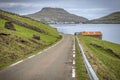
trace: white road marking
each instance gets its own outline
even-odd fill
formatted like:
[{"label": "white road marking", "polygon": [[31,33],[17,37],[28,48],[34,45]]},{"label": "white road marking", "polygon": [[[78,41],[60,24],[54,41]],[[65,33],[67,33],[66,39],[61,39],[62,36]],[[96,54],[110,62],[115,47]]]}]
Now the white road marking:
[{"label": "white road marking", "polygon": [[19,61],[9,66],[14,66],[24,61],[22,60],[20,61]]},{"label": "white road marking", "polygon": [[47,48],[48,49],[45,49],[35,55],[33,55],[25,59],[12,64],[13,65],[8,66],[10,67],[14,66],[26,60],[27,59],[29,59],[35,56],[44,52],[53,47],[57,45],[61,42],[62,42],[62,41],[64,38],[64,36],[61,40],[52,46]]},{"label": "white road marking", "polygon": [[31,55],[33,56],[28,57],[29,59],[35,56],[36,55]]},{"label": "white road marking", "polygon": [[43,53],[41,52],[37,53],[39,54]]},{"label": "white road marking", "polygon": [[73,58],[75,58],[75,54],[73,54]]},{"label": "white road marking", "polygon": [[72,69],[72,77],[75,78],[75,69]]},{"label": "white road marking", "polygon": [[[75,59],[73,59],[73,63],[72,70],[72,78],[75,78]],[[73,58],[75,58],[75,39],[74,39],[73,52]]]},{"label": "white road marking", "polygon": [[73,65],[75,65],[75,60],[73,60]]},{"label": "white road marking", "polygon": [[60,43],[61,43],[64,38],[63,36],[63,39],[58,42],[50,47],[48,47],[48,48],[43,50],[41,53],[46,51],[49,50],[49,49],[54,47]]}]

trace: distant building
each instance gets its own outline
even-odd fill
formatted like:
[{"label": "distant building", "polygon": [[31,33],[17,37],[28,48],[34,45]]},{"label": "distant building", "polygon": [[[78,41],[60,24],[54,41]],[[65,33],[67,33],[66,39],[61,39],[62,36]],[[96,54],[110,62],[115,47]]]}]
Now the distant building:
[{"label": "distant building", "polygon": [[80,32],[79,35],[86,36],[94,37],[100,39],[102,39],[102,33],[100,31],[96,31],[94,32]]}]

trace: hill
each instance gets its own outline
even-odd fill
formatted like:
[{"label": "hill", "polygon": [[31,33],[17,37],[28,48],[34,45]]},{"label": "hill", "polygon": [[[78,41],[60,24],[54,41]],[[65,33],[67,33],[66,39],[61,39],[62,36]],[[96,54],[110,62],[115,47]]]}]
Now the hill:
[{"label": "hill", "polygon": [[[88,59],[94,70],[97,74],[97,75],[99,78],[99,80],[119,80],[120,78],[120,66],[119,68],[120,64],[120,44],[117,44],[110,42],[98,39],[92,37],[82,36],[76,36],[79,38],[80,42],[84,49],[86,55]],[[81,65],[77,65],[75,66],[79,69],[75,70],[78,71],[76,70],[80,71],[75,74],[78,75],[81,80],[82,77],[85,78],[84,76],[87,74],[80,75],[78,74],[82,74],[81,73],[80,69],[84,67],[80,66],[83,64],[81,63],[78,64],[82,64]],[[76,56],[77,54],[80,58],[80,54],[79,56],[76,52]],[[77,60],[79,60],[78,58]]]},{"label": "hill", "polygon": [[12,13],[1,10],[0,11],[0,69],[1,69],[19,60],[29,56],[53,44],[59,40],[60,40],[61,37],[55,28],[53,28],[48,25],[38,21],[25,17],[21,16],[17,14]]},{"label": "hill", "polygon": [[42,21],[47,21],[49,23],[79,23],[86,22],[88,19],[82,17],[69,13],[63,9],[59,8],[54,8],[46,7],[44,8],[40,11],[33,14],[25,15],[28,17],[30,17],[37,20]]},{"label": "hill", "polygon": [[97,24],[101,23],[99,24],[103,23],[108,24],[120,24],[120,12],[116,12],[112,13],[108,15],[101,18],[88,21],[87,23],[92,23]]}]

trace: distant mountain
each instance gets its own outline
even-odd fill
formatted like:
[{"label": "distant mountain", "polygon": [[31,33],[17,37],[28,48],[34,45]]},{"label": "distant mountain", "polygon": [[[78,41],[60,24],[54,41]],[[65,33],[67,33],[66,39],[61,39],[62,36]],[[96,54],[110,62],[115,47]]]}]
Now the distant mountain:
[{"label": "distant mountain", "polygon": [[59,8],[54,8],[46,7],[44,8],[40,11],[33,14],[25,15],[28,17],[38,20],[43,21],[47,21],[49,23],[82,23],[88,21],[88,19],[86,19],[86,18],[75,15],[68,12],[63,9]]},{"label": "distant mountain", "polygon": [[101,18],[88,21],[87,22],[87,23],[100,24],[98,23],[103,24],[101,23],[110,24],[120,24],[120,12],[116,12],[112,13],[108,15]]}]

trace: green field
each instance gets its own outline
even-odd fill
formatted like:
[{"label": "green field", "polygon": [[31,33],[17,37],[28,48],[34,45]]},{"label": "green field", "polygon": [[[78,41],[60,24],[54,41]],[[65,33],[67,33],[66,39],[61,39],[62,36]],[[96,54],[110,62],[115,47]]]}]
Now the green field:
[{"label": "green field", "polygon": [[78,37],[80,40],[80,42],[84,48],[84,50],[87,56],[89,61],[92,65],[92,66],[97,74],[100,80],[119,80],[120,78],[120,45],[118,44],[113,43],[106,41],[100,40],[95,38],[82,36],[78,36]]},{"label": "green field", "polygon": [[83,62],[82,53],[81,55],[80,50],[76,39],[75,43],[76,51],[76,55],[75,59],[76,63],[75,65],[76,73],[76,80],[90,80],[89,77],[89,76],[85,67],[84,60]]},{"label": "green field", "polygon": [[[19,22],[23,22],[35,27],[40,28],[38,29],[44,30],[45,33],[39,32],[33,29],[27,28],[24,26],[23,26],[16,24],[13,22],[12,23],[14,26],[16,30],[17,31],[6,29],[5,26],[5,22],[7,22],[9,21],[1,17],[0,18],[0,69],[2,69],[10,65],[15,62],[27,57],[33,54],[35,54],[40,51],[54,44],[61,39],[61,37],[56,29],[51,27],[48,25],[41,22],[37,21],[27,18],[11,13],[6,12],[2,11],[0,11],[0,15],[4,15],[11,18],[11,19],[21,21]],[[36,34],[40,36],[40,40],[37,40],[33,38],[33,34]]]}]

